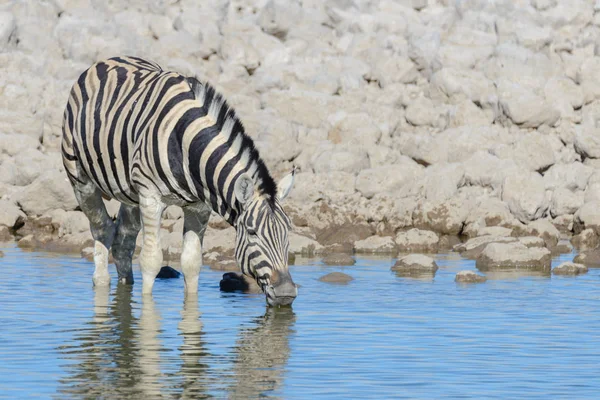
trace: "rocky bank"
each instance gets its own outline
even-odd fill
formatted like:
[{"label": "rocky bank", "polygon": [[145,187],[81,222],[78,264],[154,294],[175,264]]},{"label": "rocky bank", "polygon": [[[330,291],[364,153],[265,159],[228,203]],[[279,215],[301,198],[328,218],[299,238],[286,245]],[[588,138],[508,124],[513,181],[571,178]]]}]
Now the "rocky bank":
[{"label": "rocky bank", "polygon": [[[275,178],[283,176],[293,163],[301,168],[286,206],[295,226],[291,247],[294,253],[307,256],[344,253],[389,254],[414,251],[429,252],[453,248],[457,237],[503,237],[504,242],[527,236],[543,238],[542,247],[553,249],[562,235],[586,250],[597,246],[600,226],[600,3],[590,0],[389,0],[375,1],[347,0],[169,1],[100,2],[89,0],[10,0],[0,5],[0,240],[18,240],[20,246],[78,252],[91,244],[88,223],[79,210],[61,164],[59,153],[63,109],[72,83],[93,61],[123,53],[153,59],[164,67],[211,81],[235,107]],[[217,267],[230,267],[234,232],[215,216],[205,237],[205,259]],[[165,259],[177,259],[181,244],[182,213],[172,207],[166,212],[163,232]],[[109,203],[110,212],[115,215],[118,205]],[[532,246],[519,242],[521,250]]]}]

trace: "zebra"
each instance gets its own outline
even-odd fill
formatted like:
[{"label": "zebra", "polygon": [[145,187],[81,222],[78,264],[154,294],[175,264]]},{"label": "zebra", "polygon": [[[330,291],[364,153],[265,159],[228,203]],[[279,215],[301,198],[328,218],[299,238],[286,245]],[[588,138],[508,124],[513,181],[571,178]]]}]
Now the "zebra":
[{"label": "zebra", "polygon": [[[62,159],[80,208],[89,220],[94,243],[94,263],[93,284],[109,285],[108,256],[112,251],[120,283],[133,284],[132,261],[138,231],[142,230],[143,240],[139,261],[142,277],[142,294],[151,294],[156,276],[163,264],[160,242],[161,216],[166,206],[175,205],[182,207],[184,219],[181,265],[186,293],[197,293],[199,272],[202,265],[202,242],[211,212],[217,213],[236,229],[235,259],[243,274],[255,279],[264,292],[268,305],[290,305],[297,296],[297,288],[290,274],[287,261],[291,223],[281,204],[293,185],[294,170],[276,184],[235,112],[210,84],[175,72],[163,70],[158,64],[138,57],[122,56],[97,62],[82,73],[72,87],[63,117]],[[102,197],[119,201],[121,205],[115,221],[108,215]]]}]

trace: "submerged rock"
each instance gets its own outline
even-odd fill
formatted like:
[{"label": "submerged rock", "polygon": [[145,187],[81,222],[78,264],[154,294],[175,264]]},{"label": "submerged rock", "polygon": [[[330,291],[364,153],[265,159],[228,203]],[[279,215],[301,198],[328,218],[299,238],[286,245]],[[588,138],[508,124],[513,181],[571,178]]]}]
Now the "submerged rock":
[{"label": "submerged rock", "polygon": [[600,268],[600,251],[596,250],[592,250],[581,253],[574,257],[573,262],[576,263],[583,264],[588,267],[593,268]]},{"label": "submerged rock", "polygon": [[240,273],[233,272],[229,272],[224,274],[221,281],[219,285],[221,291],[226,292],[232,292],[255,293],[262,293],[262,291],[256,282],[253,280]]},{"label": "submerged rock", "polygon": [[473,271],[467,270],[464,271],[461,271],[456,274],[455,278],[455,282],[464,283],[482,283],[487,281],[487,277],[480,275]]},{"label": "submerged rock", "polygon": [[172,279],[179,278],[181,277],[181,273],[173,268],[169,266],[163,266],[160,270],[156,277],[158,279]]},{"label": "submerged rock", "polygon": [[529,248],[519,242],[514,243],[489,243],[477,258],[476,263],[477,268],[481,271],[485,271],[501,269],[522,269],[549,270],[551,263],[551,253],[547,248],[533,247]]},{"label": "submerged rock", "polygon": [[345,284],[353,280],[354,279],[350,276],[344,273],[340,272],[332,272],[319,278],[318,280],[322,282],[333,283],[341,284]]},{"label": "submerged rock", "polygon": [[565,262],[554,268],[551,272],[555,275],[577,275],[584,274],[588,272],[588,268],[584,265],[570,262]]},{"label": "submerged rock", "polygon": [[438,267],[433,258],[419,254],[412,254],[400,258],[396,262],[390,269],[400,276],[411,276],[434,275],[438,269]]},{"label": "submerged rock", "polygon": [[340,253],[332,253],[334,254],[329,254],[322,258],[322,262],[327,265],[344,266],[353,266],[356,262],[354,258],[348,254]]}]

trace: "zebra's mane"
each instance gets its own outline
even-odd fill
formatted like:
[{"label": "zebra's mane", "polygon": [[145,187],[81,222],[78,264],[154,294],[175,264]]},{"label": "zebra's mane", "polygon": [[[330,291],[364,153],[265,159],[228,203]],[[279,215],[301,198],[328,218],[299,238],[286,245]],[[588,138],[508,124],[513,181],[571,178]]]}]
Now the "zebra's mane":
[{"label": "zebra's mane", "polygon": [[277,194],[277,184],[271,176],[256,147],[253,140],[246,133],[243,124],[236,114],[234,109],[228,104],[222,95],[215,90],[213,86],[206,82],[201,82],[195,77],[187,77],[187,80],[193,92],[196,99],[201,102],[207,114],[213,117],[219,130],[223,131],[230,130],[231,139],[240,137],[242,142],[241,151],[248,150],[249,160],[249,166],[253,161],[258,166],[252,177],[258,185],[259,193],[265,195],[272,207],[274,205]]}]

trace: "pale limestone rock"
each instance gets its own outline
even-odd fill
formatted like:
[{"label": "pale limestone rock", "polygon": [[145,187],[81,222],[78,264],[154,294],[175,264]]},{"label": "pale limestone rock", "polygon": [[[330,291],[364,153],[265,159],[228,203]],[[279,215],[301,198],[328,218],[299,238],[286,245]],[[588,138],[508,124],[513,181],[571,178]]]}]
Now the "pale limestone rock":
[{"label": "pale limestone rock", "polygon": [[551,221],[547,219],[539,219],[528,224],[527,228],[529,232],[533,235],[540,237],[546,242],[547,247],[551,248],[556,246],[560,238],[560,233],[557,228],[553,225]]},{"label": "pale limestone rock", "polygon": [[458,189],[464,182],[465,171],[461,164],[454,163],[452,164],[439,164],[428,167],[425,171],[424,178],[424,193],[427,200],[433,203],[441,203],[452,197],[457,193]]},{"label": "pale limestone rock", "polygon": [[509,243],[516,242],[518,239],[514,237],[506,237],[490,235],[486,235],[470,239],[466,242],[455,245],[453,249],[458,252],[464,257],[473,259],[477,258],[487,245],[491,243]]},{"label": "pale limestone rock", "polygon": [[599,237],[593,229],[588,228],[583,230],[578,234],[571,238],[571,242],[574,248],[581,250],[586,250],[595,249],[600,243]]},{"label": "pale limestone rock", "polygon": [[394,254],[397,252],[396,248],[396,244],[393,238],[388,236],[384,237],[378,236],[371,236],[363,240],[356,241],[354,244],[354,249],[356,253],[373,254]]},{"label": "pale limestone rock", "polygon": [[419,254],[412,254],[399,258],[391,268],[398,276],[404,276],[435,275],[438,269],[436,262],[431,258],[427,256]]},{"label": "pale limestone rock", "polygon": [[22,189],[19,193],[15,194],[15,201],[27,215],[40,215],[50,210],[61,209],[69,211],[75,209],[78,205],[72,187],[64,173],[56,170],[51,170],[44,173],[40,176],[32,183]]},{"label": "pale limestone rock", "polygon": [[518,242],[524,245],[525,247],[530,248],[535,247],[542,248],[546,247],[546,243],[543,238],[536,236],[523,236],[525,237],[520,237],[518,238]]},{"label": "pale limestone rock", "polygon": [[361,147],[371,146],[377,143],[380,139],[382,134],[379,128],[368,114],[364,113],[348,114],[345,112],[341,111],[329,117],[332,127],[328,134],[328,138],[332,143],[339,144],[344,144]]},{"label": "pale limestone rock", "polygon": [[550,204],[550,214],[555,217],[565,214],[574,214],[584,203],[584,192],[580,190],[574,192],[566,188],[561,187],[554,190]]},{"label": "pale limestone rock", "polygon": [[532,173],[520,173],[515,175],[509,176],[505,179],[502,191],[502,200],[506,202],[512,214],[522,222],[526,222],[538,219],[543,216],[549,206],[545,191],[544,183],[542,178],[539,174],[531,172]]},{"label": "pale limestone rock", "polygon": [[316,253],[314,252],[318,252],[324,247],[313,239],[300,235],[294,232],[290,232],[289,237],[290,245],[289,250],[291,253],[304,255],[305,256],[312,256]]},{"label": "pale limestone rock", "polygon": [[530,89],[518,83],[507,80],[501,80],[498,86],[498,91],[499,103],[505,115],[515,124],[526,128],[531,127],[535,128],[543,124],[552,126],[557,122],[560,117],[560,113],[541,96],[531,92]]},{"label": "pale limestone rock", "polygon": [[513,159],[502,159],[486,151],[477,151],[470,157],[463,162],[465,173],[464,179],[466,184],[476,186],[489,187],[493,189],[501,189],[505,179],[509,175],[518,173],[519,168]]},{"label": "pale limestone rock", "polygon": [[358,148],[345,150],[335,147],[321,146],[318,153],[315,153],[312,158],[313,162],[313,171],[319,173],[330,173],[335,171],[342,172],[346,172],[355,174],[367,168],[370,166],[368,156],[365,150]]},{"label": "pale limestone rock", "polygon": [[529,269],[545,271],[549,271],[551,263],[551,253],[547,248],[533,247],[528,248],[523,244],[518,242],[512,243],[492,243],[488,244],[477,258],[476,263],[477,268],[481,271],[499,270],[506,269]]},{"label": "pale limestone rock", "polygon": [[406,108],[405,117],[410,124],[416,126],[422,126],[445,127],[447,118],[442,110],[437,107],[434,104],[431,99],[424,97],[419,97]]},{"label": "pale limestone rock", "polygon": [[378,193],[392,193],[398,190],[406,183],[421,178],[423,174],[423,167],[410,159],[403,157],[401,163],[378,167],[368,169],[364,169],[358,173],[355,183],[355,189],[367,198],[371,198]]},{"label": "pale limestone rock", "polygon": [[520,166],[532,171],[542,171],[547,169],[555,163],[555,157],[553,149],[550,143],[543,134],[536,133],[529,133],[520,138],[512,145],[503,145],[493,149],[493,153],[500,158],[505,159],[511,158]]},{"label": "pale limestone rock", "polygon": [[578,264],[569,262],[564,262],[553,269],[552,272],[555,275],[577,275],[584,274],[588,272],[588,267],[582,264]]},{"label": "pale limestone rock", "polygon": [[23,222],[26,218],[25,214],[12,202],[7,200],[0,200],[0,226],[5,226],[12,229],[18,224]]},{"label": "pale limestone rock", "polygon": [[480,71],[445,67],[434,74],[431,80],[432,85],[451,99],[458,99],[464,96],[474,103],[486,108],[491,108],[497,101],[496,89],[491,81]]},{"label": "pale limestone rock", "polygon": [[510,228],[499,226],[488,226],[480,228],[477,232],[477,236],[489,236],[506,237],[510,237],[512,234],[513,230]]},{"label": "pale limestone rock", "polygon": [[420,229],[432,230],[439,233],[451,235],[459,234],[462,228],[470,209],[473,205],[473,201],[462,196],[458,195],[442,203],[434,203],[427,201],[418,204],[413,214],[413,220],[414,226]]},{"label": "pale limestone rock", "polygon": [[484,32],[471,29],[467,27],[458,25],[451,32],[445,39],[439,49],[438,54],[439,59],[442,65],[445,66],[467,69],[474,68],[478,62],[486,59],[491,56],[497,43],[497,39],[494,32]]},{"label": "pale limestone rock", "polygon": [[456,274],[455,278],[455,282],[462,283],[482,283],[487,281],[487,277],[480,275],[473,271],[467,270],[464,271],[461,271]]},{"label": "pale limestone rock", "polygon": [[576,162],[569,164],[554,164],[545,172],[543,178],[546,189],[555,189],[563,187],[572,191],[581,190],[585,190],[588,185],[588,182],[594,170],[594,169],[585,165],[580,162]]},{"label": "pale limestone rock", "polygon": [[432,253],[436,251],[438,247],[440,239],[438,235],[435,232],[413,228],[407,231],[398,233],[395,238],[395,242],[399,252],[425,252]]},{"label": "pale limestone rock", "polygon": [[593,229],[596,234],[600,235],[600,201],[592,201],[584,204],[575,214],[574,225],[581,227],[576,229],[576,233],[584,229]]},{"label": "pale limestone rock", "polygon": [[16,29],[16,22],[14,17],[11,12],[3,11],[0,14],[0,49],[5,49],[8,45],[9,39],[14,33]]}]

